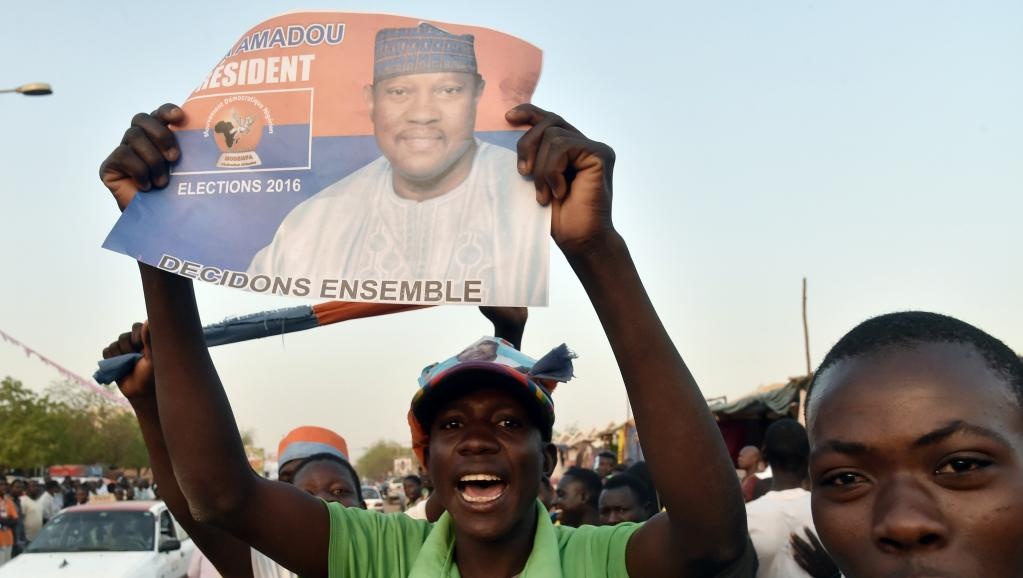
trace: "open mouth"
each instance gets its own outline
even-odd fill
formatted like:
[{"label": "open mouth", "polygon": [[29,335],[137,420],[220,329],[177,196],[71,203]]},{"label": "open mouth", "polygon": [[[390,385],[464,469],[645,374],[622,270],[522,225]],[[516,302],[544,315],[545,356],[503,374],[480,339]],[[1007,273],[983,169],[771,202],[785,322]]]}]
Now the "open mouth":
[{"label": "open mouth", "polygon": [[508,485],[501,477],[491,474],[469,474],[461,477],[457,483],[457,487],[461,497],[467,502],[477,504],[493,502],[499,499],[503,494]]}]

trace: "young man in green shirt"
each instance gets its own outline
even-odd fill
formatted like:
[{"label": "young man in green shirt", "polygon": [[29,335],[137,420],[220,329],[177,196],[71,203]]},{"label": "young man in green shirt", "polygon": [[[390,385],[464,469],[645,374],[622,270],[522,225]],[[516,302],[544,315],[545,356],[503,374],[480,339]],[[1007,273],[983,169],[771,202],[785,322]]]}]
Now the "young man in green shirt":
[{"label": "young man in green shirt", "polygon": [[[560,117],[528,104],[507,112],[509,123],[530,127],[518,142],[518,171],[534,180],[537,202],[552,206],[551,234],[580,279],[602,323],[623,375],[650,471],[667,510],[642,525],[554,531],[536,499],[541,477],[552,472],[556,455],[544,428],[505,378],[478,376],[432,412],[417,418],[429,440],[423,452],[439,500],[447,512],[434,526],[403,517],[397,523],[381,515],[331,508],[295,488],[262,480],[250,471],[225,392],[205,346],[191,281],[140,263],[152,335],[153,364],[157,374],[159,414],[173,468],[194,516],[230,533],[305,577],[458,575],[466,577],[607,576],[697,577],[752,576],[756,562],[747,538],[741,491],[720,433],[700,391],[667,334],[649,300],[628,251],[611,218],[613,151],[606,145],[591,140]],[[167,185],[169,165],[179,160],[180,150],[168,125],[184,121],[184,111],[167,104],[152,114],[137,114],[120,145],[104,162],[99,174],[123,210],[138,191]],[[675,476],[676,467],[684,462],[700,468],[700,476]]]}]

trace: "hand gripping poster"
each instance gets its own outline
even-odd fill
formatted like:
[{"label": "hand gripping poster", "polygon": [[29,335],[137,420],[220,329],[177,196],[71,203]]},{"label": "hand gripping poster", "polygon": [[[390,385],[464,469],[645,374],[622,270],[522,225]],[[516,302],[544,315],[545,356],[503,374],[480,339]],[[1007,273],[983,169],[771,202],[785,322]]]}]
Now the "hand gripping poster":
[{"label": "hand gripping poster", "polygon": [[525,41],[488,29],[386,15],[325,12],[286,13],[256,26],[242,36],[182,105],[187,121],[174,128],[182,153],[164,190],[136,194],[103,245],[159,268],[209,283],[261,293],[323,299],[393,303],[528,306],[547,305],[550,211],[536,203],[532,181],[517,174],[515,145],[523,130],[507,124],[504,112],[529,100],[541,74],[542,51]]}]

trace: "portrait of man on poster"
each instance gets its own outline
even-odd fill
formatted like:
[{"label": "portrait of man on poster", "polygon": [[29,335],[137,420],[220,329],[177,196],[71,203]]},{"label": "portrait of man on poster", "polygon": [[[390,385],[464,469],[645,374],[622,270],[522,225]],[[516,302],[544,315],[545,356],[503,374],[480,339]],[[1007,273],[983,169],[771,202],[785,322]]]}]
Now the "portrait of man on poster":
[{"label": "portrait of man on poster", "polygon": [[457,35],[423,22],[416,27],[380,29],[375,36],[373,81],[363,89],[380,157],[325,188],[292,209],[279,226],[271,242],[254,256],[247,271],[250,275],[292,276],[318,279],[479,282],[484,305],[545,305],[547,290],[549,210],[537,204],[533,183],[517,173],[515,151],[480,140],[475,133],[477,109],[487,83],[478,70],[474,35]]}]

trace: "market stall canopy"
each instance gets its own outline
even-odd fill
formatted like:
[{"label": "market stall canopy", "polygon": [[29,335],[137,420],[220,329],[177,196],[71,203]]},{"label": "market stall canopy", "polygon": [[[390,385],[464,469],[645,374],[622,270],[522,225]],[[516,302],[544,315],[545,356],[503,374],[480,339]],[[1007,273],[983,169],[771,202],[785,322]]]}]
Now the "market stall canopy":
[{"label": "market stall canopy", "polygon": [[708,401],[709,409],[718,417],[740,418],[745,417],[753,418],[767,414],[789,415],[793,403],[798,404],[800,400],[800,393],[809,383],[809,376],[793,377],[786,383],[768,385],[759,387],[752,393],[736,400],[730,402],[725,398],[716,398]]}]

